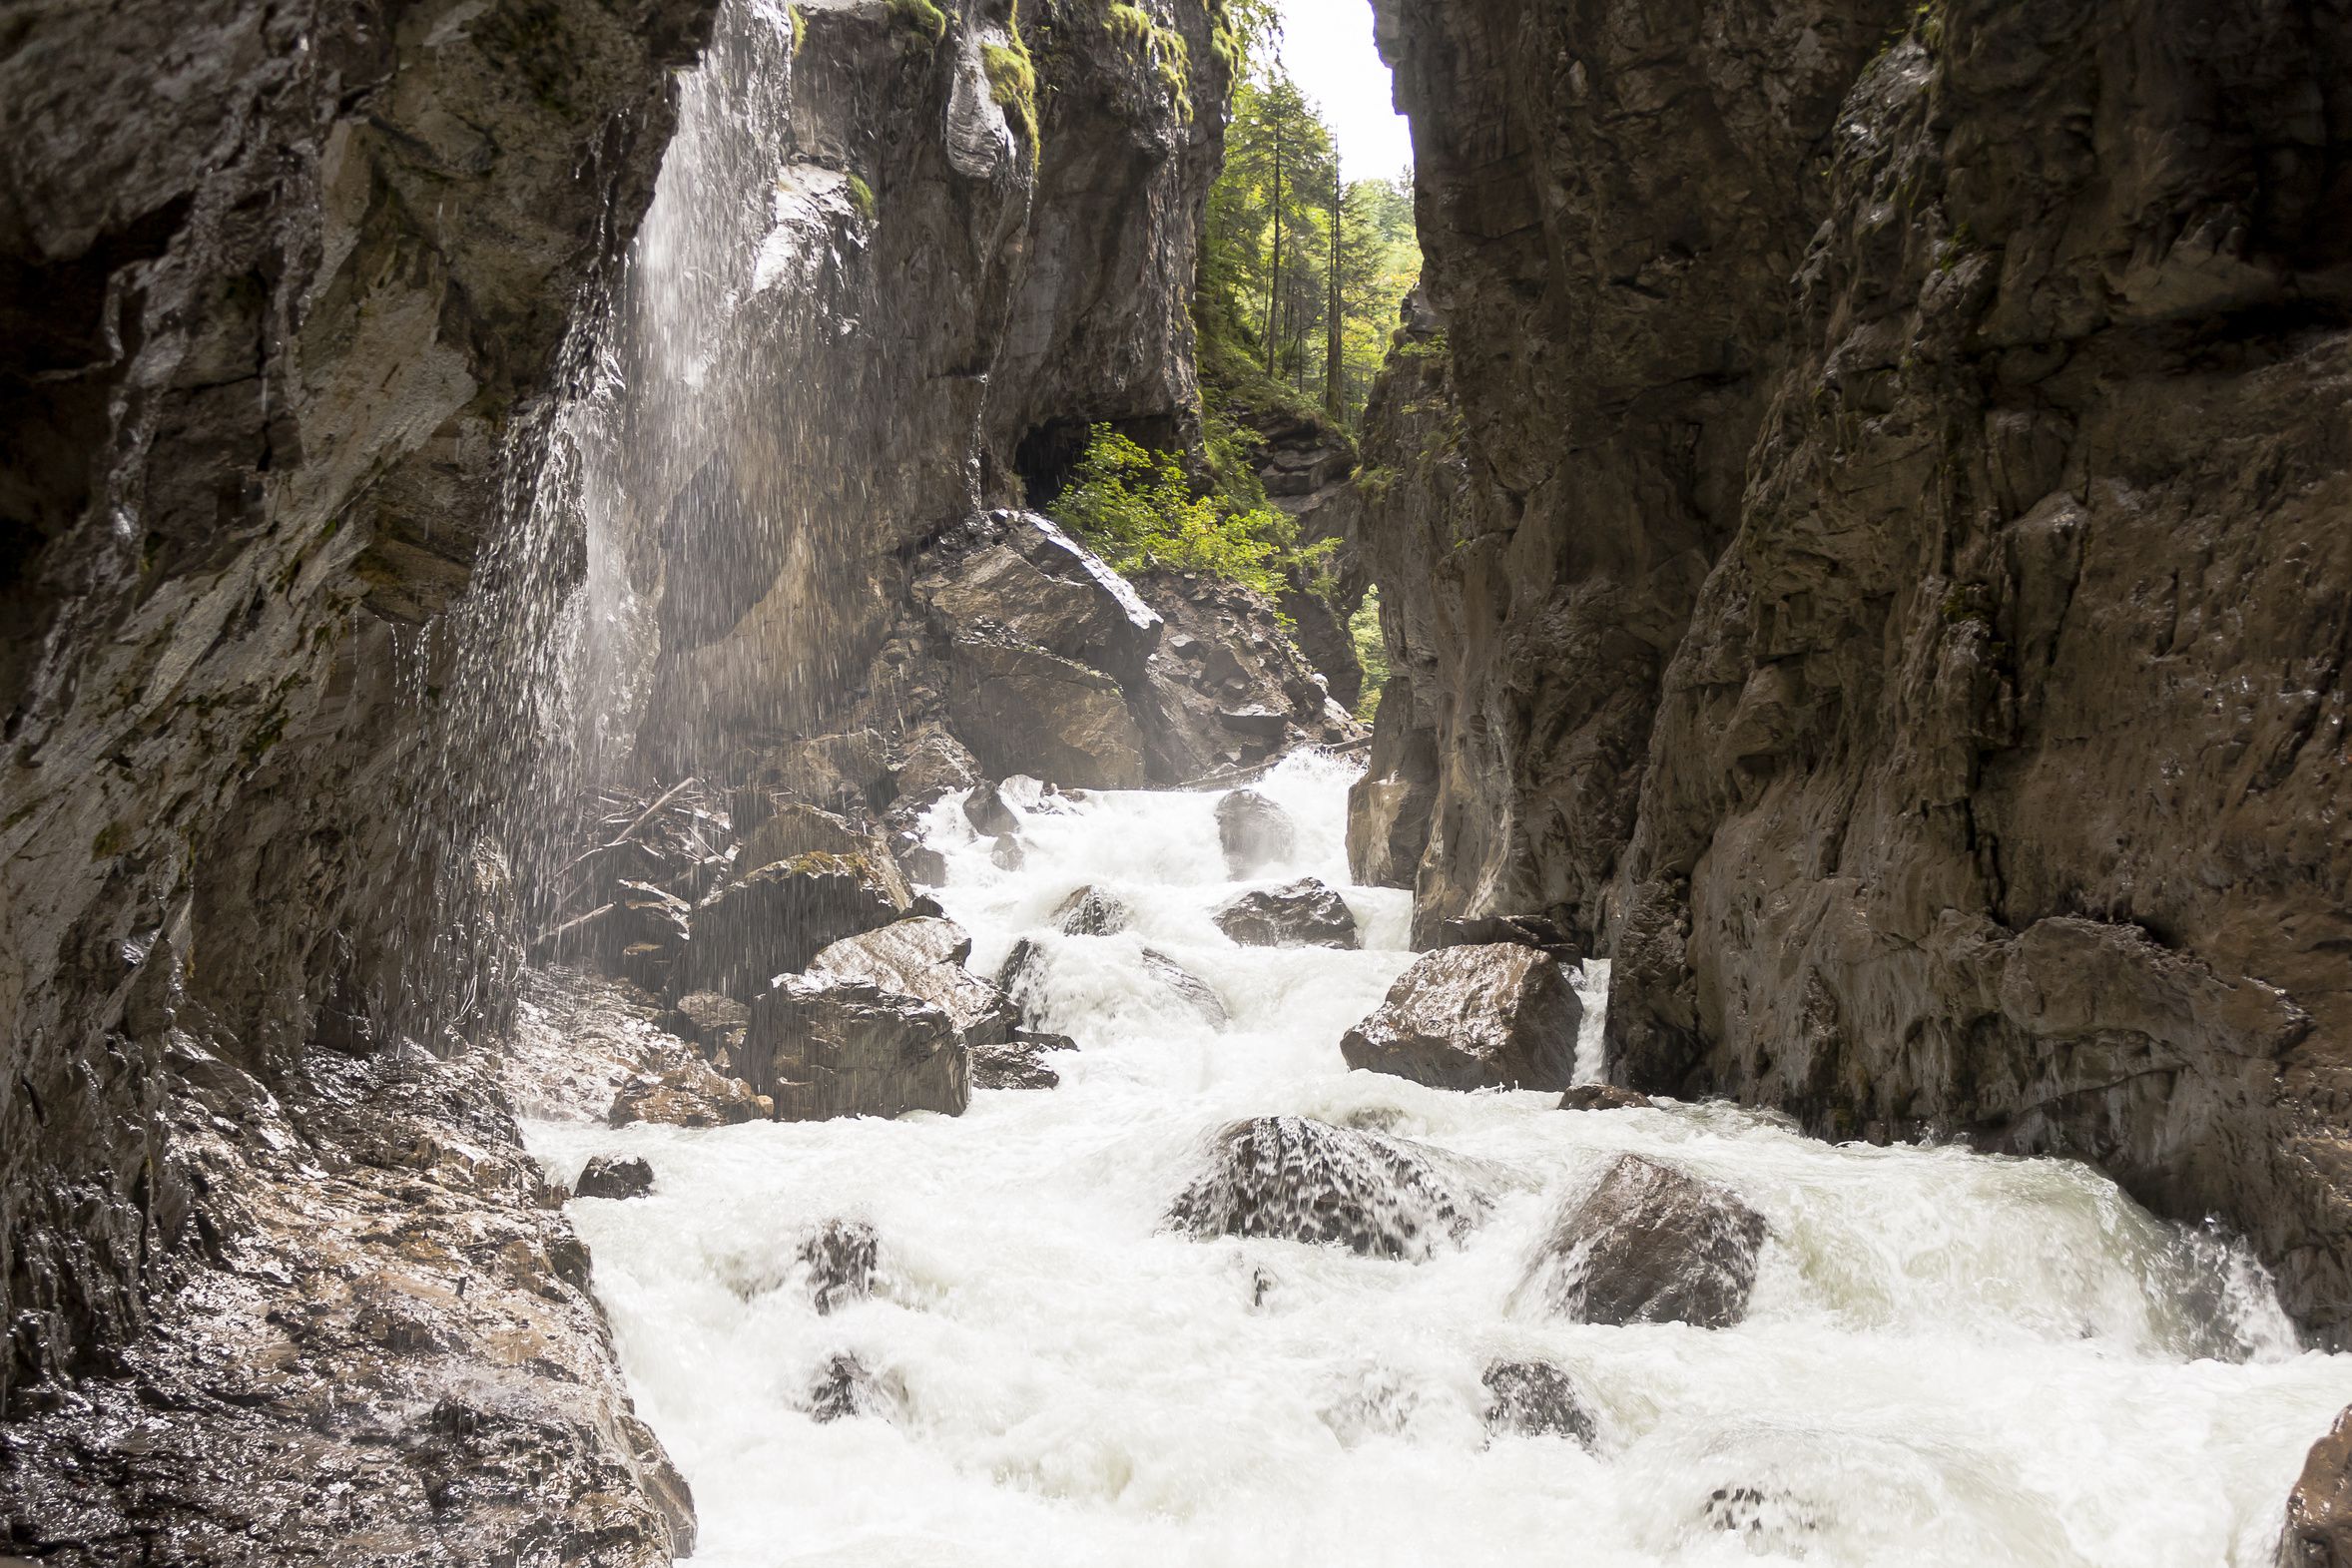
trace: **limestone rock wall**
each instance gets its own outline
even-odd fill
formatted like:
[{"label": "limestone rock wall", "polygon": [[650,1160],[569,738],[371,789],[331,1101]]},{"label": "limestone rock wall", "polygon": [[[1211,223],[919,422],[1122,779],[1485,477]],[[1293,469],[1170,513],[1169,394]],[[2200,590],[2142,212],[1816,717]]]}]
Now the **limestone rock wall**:
[{"label": "limestone rock wall", "polygon": [[[1989,1146],[2086,1156],[2165,1213],[2220,1216],[2252,1235],[2300,1317],[2330,1340],[2348,1331],[2344,1079],[2352,1032],[2341,979],[2352,879],[2341,815],[2352,547],[2347,408],[2352,34],[2340,9],[2312,4],[1687,3],[1393,0],[1382,23],[1420,150],[1422,239],[1447,377],[1400,362],[1385,390],[1397,436],[1458,420],[1440,477],[1357,498],[1413,709],[1385,728],[1359,819],[1360,861],[1414,862],[1426,915],[1548,909],[1614,952],[1609,1071],[1632,1086],[1777,1104],[1832,1135],[1966,1134]],[[1404,447],[1367,440],[1367,470],[1403,470]]]}]

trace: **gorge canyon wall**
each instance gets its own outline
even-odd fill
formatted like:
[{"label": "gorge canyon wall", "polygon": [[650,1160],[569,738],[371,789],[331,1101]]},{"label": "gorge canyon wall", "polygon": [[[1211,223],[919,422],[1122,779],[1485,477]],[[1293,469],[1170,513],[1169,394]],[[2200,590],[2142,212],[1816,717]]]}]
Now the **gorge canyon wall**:
[{"label": "gorge canyon wall", "polygon": [[2352,844],[2341,816],[2351,609],[2352,17],[2327,5],[1681,3],[1382,0],[1381,35],[1416,135],[1427,303],[1407,326],[1369,417],[1355,516],[1399,672],[1351,824],[1358,872],[1419,886],[1423,931],[1460,914],[1545,913],[1613,963],[1606,1070],[1633,1087],[1778,1105],[1830,1136],[1939,1137],[2091,1159],[2160,1211],[2243,1229],[2273,1267],[2291,1310],[2329,1343],[2352,1332],[2347,1067],[2352,1067]]}]

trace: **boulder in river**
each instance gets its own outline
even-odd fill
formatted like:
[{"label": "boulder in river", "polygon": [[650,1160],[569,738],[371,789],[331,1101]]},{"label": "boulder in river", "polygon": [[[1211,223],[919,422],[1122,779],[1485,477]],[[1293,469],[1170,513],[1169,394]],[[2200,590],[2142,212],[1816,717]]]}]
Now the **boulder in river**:
[{"label": "boulder in river", "polygon": [[1708,1328],[1730,1327],[1744,1317],[1769,1224],[1729,1189],[1637,1154],[1616,1156],[1596,1182],[1562,1204],[1525,1281],[1551,1310],[1577,1320],[1615,1325],[1675,1321]]},{"label": "boulder in river", "polygon": [[1004,797],[998,785],[994,782],[982,781],[972,786],[962,805],[962,812],[974,831],[984,837],[994,837],[1017,832],[1020,818]]},{"label": "boulder in river", "polygon": [[846,1352],[830,1356],[809,1387],[805,1400],[810,1415],[819,1422],[869,1415],[893,1416],[901,1411],[905,1402],[902,1384],[893,1373],[876,1373],[858,1354]]},{"label": "boulder in river", "polygon": [[2309,1449],[2297,1482],[2288,1496],[2285,1525],[2276,1551],[2277,1568],[2352,1568],[2352,1407],[2338,1415],[2330,1431]]},{"label": "boulder in river", "polygon": [[1604,1111],[1653,1108],[1654,1103],[1649,1097],[1621,1086],[1605,1084],[1574,1085],[1564,1092],[1558,1108],[1569,1111]]},{"label": "boulder in river", "polygon": [[1156,949],[1144,948],[1140,955],[1146,972],[1174,993],[1214,1028],[1222,1029],[1229,1023],[1229,1013],[1222,999],[1213,987]]},{"label": "boulder in river", "polygon": [[1483,1417],[1489,1432],[1529,1436],[1567,1436],[1588,1449],[1593,1445],[1597,1426],[1573,1380],[1558,1367],[1540,1360],[1497,1360],[1489,1364],[1480,1379],[1488,1395]]},{"label": "boulder in river", "polygon": [[805,1275],[810,1301],[819,1314],[828,1314],[838,1307],[871,1297],[879,1256],[879,1240],[873,1228],[862,1222],[832,1219],[802,1242],[796,1257]]},{"label": "boulder in river", "polygon": [[870,856],[812,852],[758,868],[712,893],[695,909],[692,938],[677,969],[682,987],[751,997],[775,975],[803,969],[821,949],[840,939],[889,923],[904,911],[910,900],[893,864],[886,873]]},{"label": "boulder in river", "polygon": [[1075,1049],[1075,1042],[1066,1036],[1037,1031],[1020,1030],[1006,1043],[977,1046],[971,1052],[972,1084],[977,1089],[1048,1090],[1059,1086],[1061,1076],[1042,1059],[1053,1051]]},{"label": "boulder in river", "polygon": [[1350,1067],[1385,1072],[1438,1088],[1464,1090],[1510,1087],[1565,1091],[1572,1081],[1582,1004],[1560,964],[1535,949],[1513,943],[1440,949],[1423,956],[1393,984],[1382,1006],[1342,1037],[1342,1053]]},{"label": "boulder in river", "polygon": [[1008,833],[996,839],[990,849],[990,860],[998,868],[1009,871],[1018,871],[1025,862],[1026,852],[1018,836]]},{"label": "boulder in river", "polygon": [[982,762],[998,772],[1025,771],[1056,784],[1093,788],[1134,788],[1145,784],[1143,737],[1119,684],[1113,677],[1010,637],[961,633],[951,641],[949,657],[949,712],[957,733],[973,745]]},{"label": "boulder in river", "polygon": [[1360,945],[1357,925],[1350,907],[1334,889],[1311,876],[1273,888],[1245,892],[1214,910],[1213,919],[1223,932],[1241,945],[1281,947],[1317,946],[1353,950]]},{"label": "boulder in river", "polygon": [[928,1003],[946,1012],[968,1046],[993,1045],[1007,1041],[1020,1022],[1018,1010],[1003,992],[963,967],[972,947],[969,936],[958,924],[942,917],[908,918],[832,944],[817,955],[808,972],[861,981]]},{"label": "boulder in river", "polygon": [[736,864],[758,868],[812,853],[836,855],[868,865],[898,907],[905,907],[909,894],[885,833],[881,828],[800,802],[781,802],[767,818],[746,834]]},{"label": "boulder in river", "polygon": [[890,773],[900,800],[923,806],[949,792],[972,785],[981,780],[981,770],[967,749],[945,732],[933,729],[919,734],[907,744]]},{"label": "boulder in river", "polygon": [[690,1060],[651,1078],[633,1078],[616,1096],[607,1115],[608,1124],[617,1127],[642,1122],[697,1128],[738,1125],[772,1115],[773,1104],[753,1086],[724,1076],[700,1060]]},{"label": "boulder in river", "polygon": [[754,1001],[744,1063],[754,1085],[773,1097],[778,1120],[818,1120],[844,1116],[893,1117],[918,1109],[959,1116],[969,1103],[968,1053],[955,1023],[943,1009],[916,998],[832,974],[785,975]]},{"label": "boulder in river", "polygon": [[1126,929],[1131,920],[1130,911],[1119,899],[1089,884],[1073,890],[1056,909],[1051,918],[1056,927],[1066,935],[1109,935]]},{"label": "boulder in river", "polygon": [[642,1158],[617,1158],[598,1156],[587,1161],[574,1185],[574,1197],[624,1201],[650,1192],[655,1177],[650,1164]]},{"label": "boulder in river", "polygon": [[1421,1262],[1443,1245],[1456,1244],[1482,1219],[1490,1206],[1462,1163],[1410,1142],[1290,1115],[1233,1122],[1214,1135],[1208,1168],[1179,1195],[1166,1215],[1169,1227],[1193,1236],[1267,1237],[1350,1248],[1360,1254]]},{"label": "boulder in river", "polygon": [[1254,876],[1266,867],[1288,860],[1296,849],[1296,827],[1288,813],[1277,803],[1254,790],[1244,788],[1231,791],[1218,804],[1215,810],[1222,849],[1230,876],[1237,878]]}]

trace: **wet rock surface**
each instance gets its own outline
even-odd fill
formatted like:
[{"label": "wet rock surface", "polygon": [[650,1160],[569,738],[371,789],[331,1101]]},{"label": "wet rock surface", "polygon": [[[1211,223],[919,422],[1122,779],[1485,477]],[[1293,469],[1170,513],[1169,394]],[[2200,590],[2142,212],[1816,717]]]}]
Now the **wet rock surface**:
[{"label": "wet rock surface", "polygon": [[952,921],[935,916],[902,920],[825,948],[812,963],[810,973],[861,981],[928,1003],[946,1012],[968,1046],[1005,1044],[1019,1023],[1018,1010],[1002,992],[964,967],[972,946],[968,934]]},{"label": "wet rock surface", "polygon": [[1224,1028],[1230,1020],[1225,1003],[1214,987],[1156,949],[1145,948],[1141,955],[1145,970],[1212,1027]]},{"label": "wet rock surface", "polygon": [[641,1122],[692,1128],[732,1126],[767,1118],[774,1110],[767,1097],[745,1081],[729,1077],[700,1060],[689,1060],[667,1068],[657,1076],[632,1078],[615,1096],[605,1117],[609,1125],[619,1127]]},{"label": "wet rock surface", "polygon": [[1020,823],[1019,816],[1003,797],[999,785],[992,782],[982,781],[971,787],[961,806],[962,814],[976,832],[985,838],[1017,833]]},{"label": "wet rock surface", "polygon": [[1241,945],[1282,947],[1313,946],[1354,949],[1360,945],[1356,920],[1344,899],[1333,889],[1315,878],[1304,878],[1275,888],[1256,890],[1241,895],[1218,907],[1211,916],[1221,931]]},{"label": "wet rock surface", "polygon": [[1386,1072],[1436,1087],[1465,1090],[1491,1087],[1566,1090],[1572,1080],[1582,1005],[1559,963],[1535,949],[1509,943],[1440,949],[1421,958],[1393,985],[1382,1007],[1344,1035],[1340,1048],[1350,1067]]},{"label": "wet rock surface", "polygon": [[1051,1053],[1076,1048],[1069,1036],[1020,1029],[1005,1043],[976,1046],[971,1050],[971,1071],[973,1088],[1025,1090],[1048,1090],[1060,1086],[1060,1074],[1043,1059]]},{"label": "wet rock surface", "polygon": [[1214,1135],[1207,1170],[1180,1194],[1168,1210],[1167,1226],[1195,1237],[1262,1237],[1349,1248],[1359,1254],[1419,1262],[1460,1241],[1483,1218],[1490,1204],[1467,1173],[1438,1152],[1378,1133],[1341,1128],[1303,1118],[1284,1116],[1237,1122]]},{"label": "wet rock surface", "polygon": [[1596,1437],[1596,1424],[1572,1378],[1554,1364],[1534,1360],[1497,1360],[1487,1366],[1480,1379],[1488,1399],[1483,1415],[1489,1432],[1524,1436],[1561,1436],[1591,1449]]},{"label": "wet rock surface", "polygon": [[774,1099],[777,1120],[819,1120],[842,1116],[894,1117],[917,1109],[959,1116],[969,1103],[969,1057],[953,1019],[942,1009],[911,997],[833,975],[786,975],[753,1002],[745,1065],[752,1086]]},{"label": "wet rock surface", "polygon": [[1562,1096],[1558,1109],[1569,1111],[1606,1111],[1653,1108],[1654,1103],[1650,1098],[1619,1086],[1603,1084],[1589,1084],[1570,1087]]},{"label": "wet rock surface", "polygon": [[[1614,952],[1609,1075],[1636,1088],[1778,1106],[1831,1137],[1977,1128],[1988,1147],[2085,1157],[2163,1214],[2225,1217],[2252,1236],[2305,1323],[2340,1338],[2352,1299],[2352,1207],[2344,1203],[2352,1008],[2312,933],[2352,930],[2352,856],[2316,830],[2341,790],[2329,736],[2346,714],[2347,442],[2346,240],[2328,194],[2349,135],[2321,105],[2352,62],[2352,38],[2300,7],[2239,8],[2195,21],[2154,0],[2055,11],[1970,3],[1919,13],[1872,0],[1748,8],[1732,30],[1660,56],[1639,6],[1398,0],[1382,32],[1416,136],[1427,292],[1368,412],[1353,527],[1377,581],[1396,669],[1350,838],[1359,877],[1420,887],[1418,940],[1452,916],[1557,907],[1578,943]],[[2098,1004],[2061,1031],[2015,1013],[2010,975],[2061,941],[2110,949]],[[1673,133],[1627,141],[1612,117],[1629,102],[1682,105]],[[2191,1014],[2214,1015],[2236,996],[2232,1046]],[[2066,127],[2106,114],[2088,143]]]},{"label": "wet rock surface", "polygon": [[806,967],[821,950],[838,940],[884,926],[897,919],[911,902],[893,868],[886,873],[870,857],[816,851],[755,869],[711,894],[694,912],[692,939],[679,969],[681,985],[748,998],[774,976]]},{"label": "wet rock surface", "polygon": [[624,1200],[645,1195],[653,1189],[654,1175],[651,1165],[642,1158],[618,1158],[599,1156],[588,1161],[573,1184],[573,1197],[581,1199]]},{"label": "wet rock surface", "polygon": [[811,1303],[820,1314],[828,1314],[843,1307],[872,1297],[880,1253],[879,1238],[872,1226],[859,1221],[831,1220],[803,1242],[796,1255]]},{"label": "wet rock surface", "polygon": [[1125,905],[1114,896],[1090,885],[1073,890],[1054,912],[1051,921],[1066,935],[1108,935],[1126,929],[1132,915]]},{"label": "wet rock surface", "polygon": [[1622,1155],[1611,1161],[1593,1186],[1562,1204],[1524,1286],[1551,1310],[1578,1321],[1618,1325],[1673,1321],[1709,1329],[1732,1326],[1744,1316],[1769,1225],[1728,1189],[1639,1155]]},{"label": "wet rock surface", "polygon": [[1237,879],[1248,877],[1288,859],[1296,849],[1296,826],[1279,804],[1254,790],[1245,788],[1232,791],[1220,799],[1215,809],[1220,845],[1230,874]]}]

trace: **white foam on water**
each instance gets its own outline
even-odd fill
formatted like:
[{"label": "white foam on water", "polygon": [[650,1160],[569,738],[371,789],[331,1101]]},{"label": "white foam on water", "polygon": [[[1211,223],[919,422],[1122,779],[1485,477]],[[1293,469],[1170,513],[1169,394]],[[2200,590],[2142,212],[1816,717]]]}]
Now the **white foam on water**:
[{"label": "white foam on water", "polygon": [[[637,1399],[695,1489],[705,1565],[869,1568],[1511,1564],[2047,1565],[2051,1568],[2266,1568],[2302,1452],[2352,1397],[2352,1357],[2301,1353],[2258,1269],[2232,1246],[2152,1219],[2085,1167],[1933,1149],[1827,1145],[1726,1105],[1576,1115],[1541,1093],[1451,1094],[1344,1067],[1337,1043],[1407,965],[1408,893],[1346,886],[1367,950],[1237,948],[1208,916],[1239,889],[1309,874],[1343,885],[1345,766],[1294,759],[1259,785],[1299,823],[1296,859],[1249,885],[1226,880],[1209,793],[1023,794],[1024,866],[1000,871],[949,800],[929,820],[951,870],[940,900],[972,933],[983,974],[1023,935],[1047,940],[1046,1023],[1078,1041],[1053,1092],[977,1092],[967,1115],[699,1130],[536,1123],[532,1143],[558,1178],[596,1153],[645,1155],[658,1173],[649,1198],[573,1205]],[[1484,1162],[1498,1174],[1498,1207],[1464,1247],[1417,1266],[1272,1240],[1191,1241],[1159,1229],[1214,1127],[1271,1112],[1374,1125]],[[1576,1325],[1547,1318],[1516,1292],[1551,1207],[1620,1150],[1654,1156],[1730,1186],[1772,1221],[1750,1316],[1730,1330]],[[1599,1417],[1596,1453],[1561,1438],[1486,1437],[1480,1372],[1500,1355],[1546,1357],[1570,1372]],[[876,1297],[823,1316],[784,1276],[810,1229],[839,1216],[871,1223],[882,1249]],[[820,1424],[802,1410],[808,1387],[836,1353],[855,1352],[892,1390],[890,1411]],[[1111,937],[1061,937],[1045,921],[1084,882],[1129,904],[1134,927]],[[1217,1030],[1145,973],[1147,945],[1209,982],[1232,1014]],[[1597,1073],[1604,972],[1594,969],[1579,1075]]]}]

